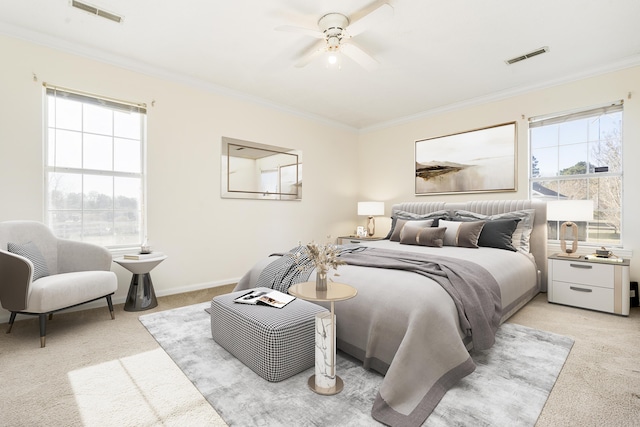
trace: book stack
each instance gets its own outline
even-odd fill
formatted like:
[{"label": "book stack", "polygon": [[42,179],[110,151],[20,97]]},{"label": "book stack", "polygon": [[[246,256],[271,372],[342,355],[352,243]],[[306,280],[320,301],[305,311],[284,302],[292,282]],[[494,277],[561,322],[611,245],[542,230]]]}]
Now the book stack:
[{"label": "book stack", "polygon": [[155,258],[160,257],[164,255],[162,252],[149,252],[151,253],[146,253],[126,254],[124,255],[124,259],[131,260],[142,260]]},{"label": "book stack", "polygon": [[614,256],[607,257],[596,255],[598,254],[594,254],[590,255],[586,255],[583,257],[587,260],[591,260],[607,262],[614,263],[621,263],[625,261],[623,260],[625,259]]}]

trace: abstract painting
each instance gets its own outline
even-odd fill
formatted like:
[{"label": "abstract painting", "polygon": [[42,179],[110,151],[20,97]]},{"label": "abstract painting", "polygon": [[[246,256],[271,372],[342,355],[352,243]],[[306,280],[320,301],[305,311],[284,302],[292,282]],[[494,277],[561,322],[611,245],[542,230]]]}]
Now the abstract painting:
[{"label": "abstract painting", "polygon": [[512,122],[445,136],[415,141],[415,195],[511,191],[516,191],[516,123]]}]

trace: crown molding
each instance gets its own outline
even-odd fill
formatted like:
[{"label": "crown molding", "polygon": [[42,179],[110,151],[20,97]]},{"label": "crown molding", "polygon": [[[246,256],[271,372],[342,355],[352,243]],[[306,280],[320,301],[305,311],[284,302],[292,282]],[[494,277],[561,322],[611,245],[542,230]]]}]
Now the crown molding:
[{"label": "crown molding", "polygon": [[244,101],[329,126],[358,134],[363,134],[385,129],[454,111],[498,101],[540,90],[573,82],[633,67],[640,66],[640,54],[632,56],[601,67],[597,67],[560,78],[498,92],[426,110],[422,112],[359,128],[271,101],[196,78],[188,76],[118,55],[110,53],[31,30],[0,22],[0,34],[114,66],[213,93]]},{"label": "crown molding", "polygon": [[97,61],[134,72],[169,81],[212,93],[244,101],[329,126],[354,133],[358,132],[357,128],[324,117],[299,110],[239,91],[182,74],[151,65],[115,54],[72,42],[38,32],[22,28],[9,24],[0,22],[0,34],[17,39],[88,59]]},{"label": "crown molding", "polygon": [[607,65],[608,66],[597,67],[560,78],[498,92],[431,109],[415,114],[383,122],[375,125],[362,128],[359,131],[360,134],[381,130],[453,111],[486,104],[506,99],[540,90],[570,83],[605,74],[631,68],[636,66],[640,66],[640,54],[638,54]]}]

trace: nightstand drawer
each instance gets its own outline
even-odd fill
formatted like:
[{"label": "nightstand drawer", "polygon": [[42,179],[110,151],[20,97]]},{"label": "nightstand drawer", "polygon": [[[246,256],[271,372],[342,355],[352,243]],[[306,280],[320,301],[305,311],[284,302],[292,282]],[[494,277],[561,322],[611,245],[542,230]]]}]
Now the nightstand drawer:
[{"label": "nightstand drawer", "polygon": [[341,245],[360,244],[373,241],[383,240],[383,238],[379,237],[369,237],[361,238],[354,236],[339,236],[337,239],[337,244]]},{"label": "nightstand drawer", "polygon": [[356,238],[344,237],[339,238],[340,242],[338,244],[344,245],[353,244],[360,244],[364,241],[363,240]]},{"label": "nightstand drawer", "polygon": [[567,260],[552,260],[553,266],[553,281],[570,282],[576,284],[581,284],[614,289],[614,265],[609,265],[575,261]]},{"label": "nightstand drawer", "polygon": [[595,310],[609,312],[614,312],[614,290],[611,289],[572,283],[553,281],[552,295],[549,295],[549,301],[551,302],[579,307]]}]

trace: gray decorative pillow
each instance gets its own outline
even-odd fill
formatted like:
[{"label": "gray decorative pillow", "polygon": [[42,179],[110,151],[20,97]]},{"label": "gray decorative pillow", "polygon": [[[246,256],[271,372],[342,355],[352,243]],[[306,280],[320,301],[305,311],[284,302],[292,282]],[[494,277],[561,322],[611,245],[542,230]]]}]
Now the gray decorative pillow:
[{"label": "gray decorative pillow", "polygon": [[512,237],[517,225],[521,220],[518,217],[511,219],[500,219],[487,221],[483,228],[478,241],[478,245],[482,247],[489,247],[507,250],[516,252],[516,248],[513,246]]},{"label": "gray decorative pillow", "polygon": [[395,241],[399,242],[401,239],[400,235],[403,229],[406,225],[404,225],[410,223],[418,227],[430,227],[434,221],[432,219],[426,220],[417,220],[401,219],[397,219],[395,227],[390,237],[389,241]]},{"label": "gray decorative pillow", "polygon": [[423,229],[427,229],[431,228],[432,220],[427,220],[423,221],[407,221],[401,229],[400,234],[400,240],[399,240],[401,244],[410,244],[414,245],[418,244],[417,239],[418,235]]},{"label": "gray decorative pillow", "polygon": [[472,221],[468,222],[448,221],[440,220],[439,225],[446,228],[444,239],[444,246],[452,246],[472,248],[478,248],[478,240],[483,227],[484,227],[485,221]]},{"label": "gray decorative pillow", "polygon": [[45,277],[49,275],[47,264],[41,252],[33,242],[29,242],[25,244],[8,243],[8,251],[24,257],[28,259],[32,262],[34,268],[32,281],[35,281],[42,277]]},{"label": "gray decorative pillow", "polygon": [[444,239],[446,228],[444,227],[431,227],[427,228],[421,229],[417,236],[416,240],[418,245],[424,246],[435,247],[442,247],[444,243]]},{"label": "gray decorative pillow", "polygon": [[525,209],[521,210],[515,211],[492,215],[485,215],[463,210],[458,210],[454,212],[454,217],[471,218],[478,220],[514,219],[520,219],[512,236],[512,246],[518,251],[526,253],[530,253],[530,237],[533,227],[535,215],[535,209]]},{"label": "gray decorative pillow", "polygon": [[[440,210],[425,214],[417,214],[409,212],[403,211],[396,211],[391,217],[392,221],[391,228],[388,234],[384,239],[391,239],[391,237],[395,231],[397,222],[399,219],[408,220],[418,220],[433,219],[435,223],[431,226],[437,226],[437,219],[448,219],[449,215],[448,211],[444,210]],[[398,231],[398,237],[400,232]]]}]

